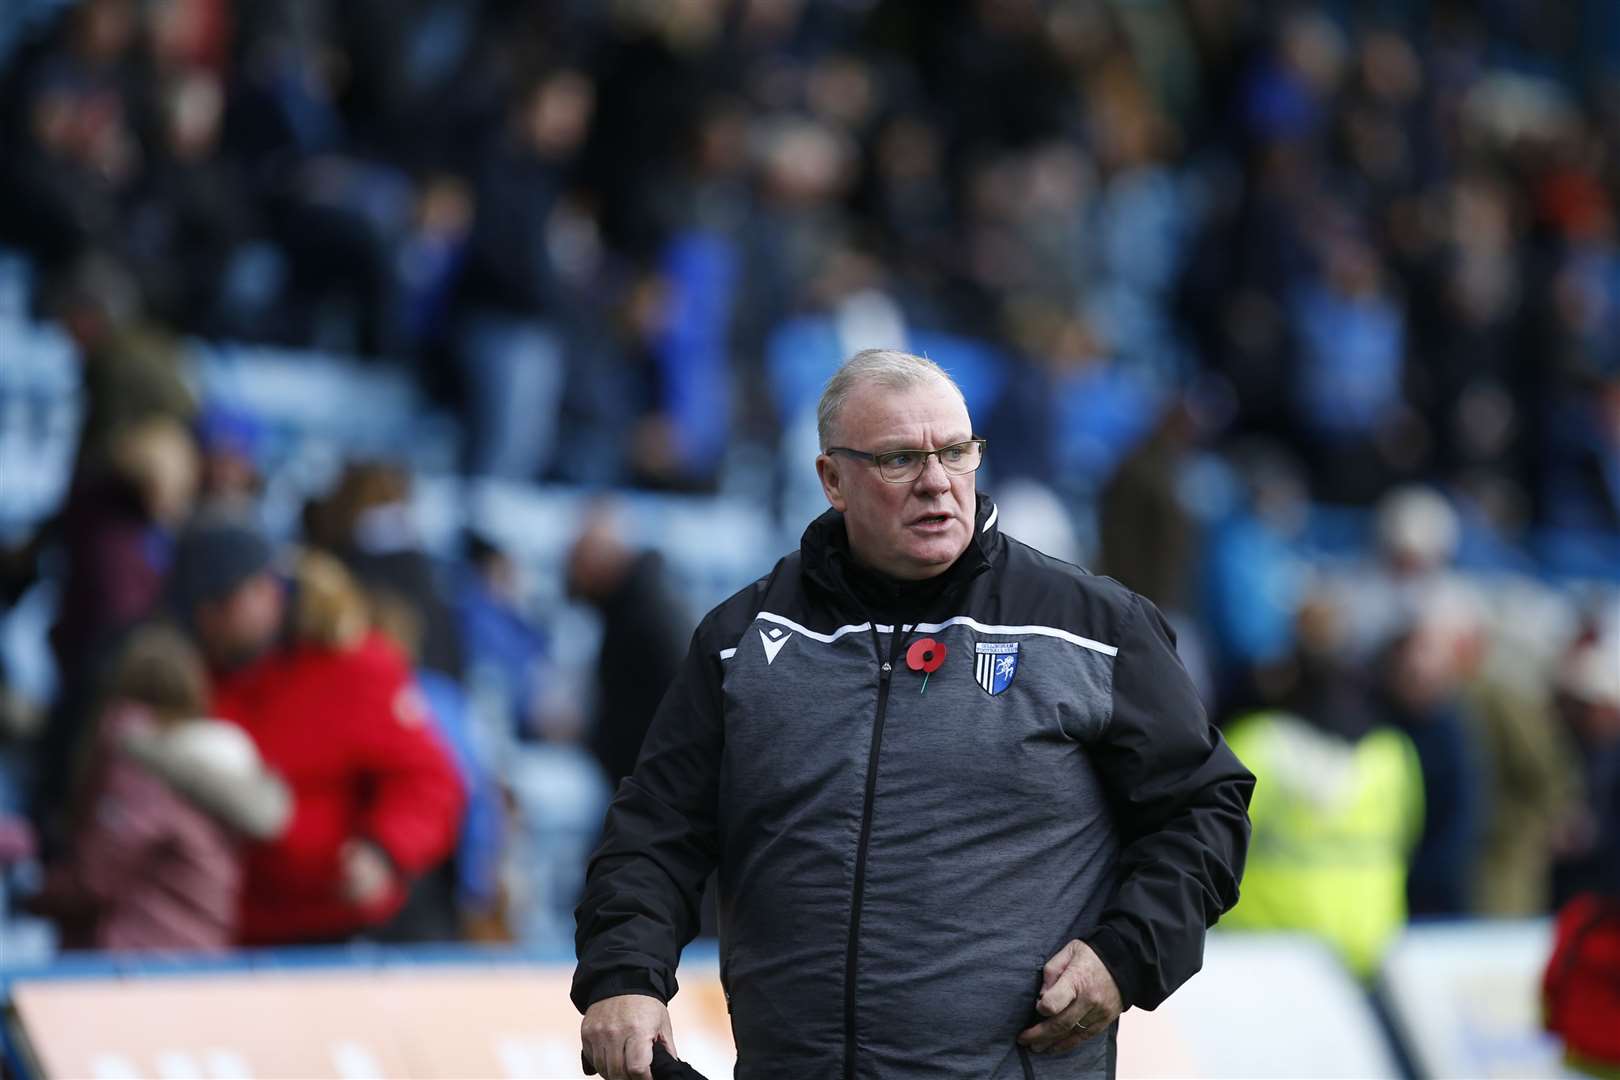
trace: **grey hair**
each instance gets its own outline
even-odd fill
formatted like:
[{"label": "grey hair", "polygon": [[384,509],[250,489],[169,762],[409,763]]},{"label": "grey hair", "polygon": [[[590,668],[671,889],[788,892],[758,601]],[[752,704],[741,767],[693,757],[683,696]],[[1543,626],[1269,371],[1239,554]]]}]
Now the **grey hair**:
[{"label": "grey hair", "polygon": [[825,451],[831,443],[832,431],[849,397],[859,385],[870,382],[892,390],[906,389],[935,379],[944,381],[965,404],[962,391],[945,369],[927,358],[892,349],[873,348],[860,351],[848,359],[827,382],[819,401],[817,411],[818,433],[821,450]]}]

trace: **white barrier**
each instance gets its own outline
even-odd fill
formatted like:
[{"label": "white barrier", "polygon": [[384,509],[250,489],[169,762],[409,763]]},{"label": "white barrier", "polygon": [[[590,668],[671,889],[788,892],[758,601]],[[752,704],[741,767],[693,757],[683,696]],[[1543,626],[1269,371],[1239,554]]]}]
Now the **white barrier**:
[{"label": "white barrier", "polygon": [[1421,1075],[1436,1078],[1514,1077],[1518,1078],[1579,1076],[1563,1068],[1559,1043],[1540,1029],[1540,976],[1550,951],[1552,928],[1549,920],[1438,924],[1409,928],[1390,950],[1381,977],[1394,1019]]},{"label": "white barrier", "polygon": [[1129,1011],[1120,1022],[1118,1072],[1122,1078],[1398,1077],[1398,1069],[1364,994],[1331,953],[1314,939],[1290,935],[1215,933],[1207,942],[1204,968],[1154,1012]]}]

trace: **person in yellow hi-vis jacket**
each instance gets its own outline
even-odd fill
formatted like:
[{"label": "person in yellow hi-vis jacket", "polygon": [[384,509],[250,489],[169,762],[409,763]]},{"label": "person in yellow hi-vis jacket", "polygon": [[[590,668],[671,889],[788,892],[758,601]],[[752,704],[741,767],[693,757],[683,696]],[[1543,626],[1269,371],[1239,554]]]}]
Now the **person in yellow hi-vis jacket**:
[{"label": "person in yellow hi-vis jacket", "polygon": [[1409,859],[1422,829],[1424,788],[1416,752],[1406,735],[1390,726],[1356,729],[1354,724],[1278,711],[1251,713],[1236,720],[1225,732],[1229,746],[1258,778],[1250,810],[1253,833],[1240,901],[1222,920],[1223,929],[1297,930],[1315,934],[1329,943],[1360,978],[1373,976],[1386,946],[1407,922],[1406,879]]}]

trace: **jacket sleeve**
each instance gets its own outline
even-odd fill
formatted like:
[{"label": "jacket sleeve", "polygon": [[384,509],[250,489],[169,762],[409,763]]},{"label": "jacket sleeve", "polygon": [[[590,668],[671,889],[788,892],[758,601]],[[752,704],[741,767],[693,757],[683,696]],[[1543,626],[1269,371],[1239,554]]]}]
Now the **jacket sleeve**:
[{"label": "jacket sleeve", "polygon": [[1249,838],[1248,804],[1255,782],[1207,718],[1195,688],[1176,655],[1171,630],[1153,604],[1133,595],[1125,618],[1114,669],[1113,712],[1106,730],[1091,749],[1099,774],[1110,793],[1122,841],[1115,892],[1094,928],[1082,935],[1112,973],[1126,1005],[1152,1009],[1201,968],[1205,931],[1236,902]]},{"label": "jacket sleeve", "polygon": [[675,973],[681,949],[699,930],[699,901],[705,881],[716,864],[718,852],[717,807],[723,732],[719,647],[705,622],[693,637],[688,654],[656,712],[633,773],[624,780],[608,812],[602,842],[590,860],[584,896],[576,912],[576,968],[570,997],[581,1012],[597,1000],[625,993],[643,993],[667,1002],[677,991]]},{"label": "jacket sleeve", "polygon": [[433,868],[453,850],[466,796],[449,753],[437,735],[423,696],[402,666],[396,671],[378,664],[355,672],[357,678],[368,676],[354,720],[357,726],[357,769],[370,780],[370,797],[361,815],[360,836],[379,844],[400,871],[412,876]]},{"label": "jacket sleeve", "polygon": [[97,792],[84,826],[75,835],[71,862],[77,873],[71,878],[80,896],[102,905],[113,905],[149,873],[154,857],[164,845],[175,841],[175,807],[160,781],[129,761],[114,760],[106,763],[101,790]]},{"label": "jacket sleeve", "polygon": [[[222,720],[192,720],[169,732],[132,731],[122,735],[121,750],[207,815],[243,836],[260,841],[274,840],[285,828],[292,814],[292,792],[279,776],[265,768],[246,732]],[[249,757],[245,761],[221,760],[223,740]],[[195,736],[202,734],[215,736],[210,743],[199,742]]]}]

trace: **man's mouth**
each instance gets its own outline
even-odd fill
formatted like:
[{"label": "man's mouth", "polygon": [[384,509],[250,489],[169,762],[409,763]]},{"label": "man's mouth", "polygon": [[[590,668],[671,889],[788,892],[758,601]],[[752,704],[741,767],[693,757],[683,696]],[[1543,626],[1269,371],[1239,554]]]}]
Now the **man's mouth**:
[{"label": "man's mouth", "polygon": [[928,528],[937,528],[946,525],[951,519],[950,515],[943,513],[920,516],[910,523],[914,526]]}]

